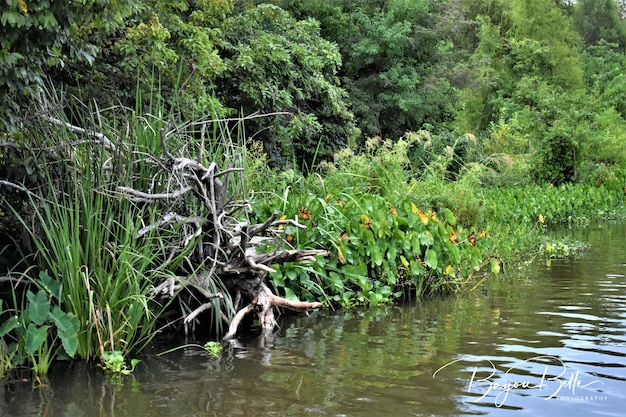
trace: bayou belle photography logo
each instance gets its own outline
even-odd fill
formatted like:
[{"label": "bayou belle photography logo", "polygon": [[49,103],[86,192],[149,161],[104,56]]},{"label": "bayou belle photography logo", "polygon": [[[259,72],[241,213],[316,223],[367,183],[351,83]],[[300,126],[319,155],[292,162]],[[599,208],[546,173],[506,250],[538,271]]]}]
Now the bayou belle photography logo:
[{"label": "bayou belle photography logo", "polygon": [[592,379],[587,375],[581,375],[579,371],[570,370],[560,358],[548,355],[540,355],[521,361],[510,367],[503,369],[497,367],[492,360],[472,357],[463,357],[445,364],[433,373],[433,378],[443,377],[446,372],[456,372],[451,368],[463,367],[463,373],[469,373],[466,391],[469,395],[480,396],[472,402],[492,401],[497,408],[505,405],[510,393],[517,390],[525,390],[526,395],[535,390],[538,395],[546,400],[585,401],[603,401],[607,398],[594,390],[593,394],[589,394],[589,390],[605,384],[597,379]]}]

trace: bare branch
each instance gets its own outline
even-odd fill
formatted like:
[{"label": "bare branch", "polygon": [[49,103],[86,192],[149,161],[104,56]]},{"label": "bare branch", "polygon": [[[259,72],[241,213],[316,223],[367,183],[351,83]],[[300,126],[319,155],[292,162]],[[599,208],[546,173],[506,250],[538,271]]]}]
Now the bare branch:
[{"label": "bare branch", "polygon": [[66,127],[71,131],[75,133],[84,134],[95,137],[104,147],[113,150],[117,149],[116,148],[112,141],[105,135],[101,133],[89,131],[85,129],[60,120],[50,116],[42,116],[47,120],[54,124]]},{"label": "bare branch", "polygon": [[311,302],[295,301],[291,300],[271,294],[270,296],[271,304],[277,307],[282,307],[290,309],[294,311],[306,313],[310,310],[322,307],[322,304],[318,302]]},{"label": "bare branch", "polygon": [[27,193],[32,194],[32,192],[30,190],[23,186],[6,180],[0,180],[0,185],[4,185],[18,190]]},{"label": "bare branch", "polygon": [[139,230],[136,237],[141,237],[153,230],[169,223],[175,222],[179,224],[185,224],[190,223],[196,226],[196,228],[201,228],[202,224],[206,222],[206,219],[198,216],[194,217],[184,217],[172,212],[170,212],[163,217],[160,221],[154,224],[146,226]]},{"label": "bare branch", "polygon": [[173,199],[177,198],[193,189],[192,187],[186,187],[182,189],[169,193],[154,193],[156,194],[147,193],[135,190],[131,188],[122,186],[118,186],[117,190],[122,193],[129,194],[129,198],[133,201],[138,202],[153,202],[154,200],[165,199]]},{"label": "bare branch", "polygon": [[[213,305],[211,301],[210,301],[203,304],[190,313],[185,319],[184,322],[186,324],[190,322],[196,318],[199,314],[211,308],[212,308]],[[222,299],[224,298],[223,294],[219,293],[217,293],[210,296],[213,298],[218,298]]]}]

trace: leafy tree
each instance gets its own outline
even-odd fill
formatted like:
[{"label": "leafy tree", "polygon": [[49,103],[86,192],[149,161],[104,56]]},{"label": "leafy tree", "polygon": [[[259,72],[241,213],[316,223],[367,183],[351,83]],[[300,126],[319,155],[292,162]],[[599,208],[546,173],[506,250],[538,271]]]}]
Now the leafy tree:
[{"label": "leafy tree", "polygon": [[574,11],[575,26],[585,42],[589,46],[598,45],[601,40],[616,44],[623,51],[626,46],[626,28],[618,10],[618,6],[615,0],[578,0],[575,5]]},{"label": "leafy tree", "polygon": [[177,1],[153,0],[137,2],[136,11],[113,36],[99,32],[91,33],[91,40],[101,46],[101,53],[93,65],[73,66],[55,74],[56,80],[77,85],[82,97],[93,98],[100,104],[134,106],[140,102],[150,111],[172,111],[181,113],[185,120],[209,119],[255,113],[291,113],[280,117],[250,119],[245,127],[265,145],[268,154],[276,165],[311,163],[315,157],[329,157],[333,150],[343,146],[353,133],[352,114],[348,108],[344,91],[339,87],[336,73],[341,63],[341,58],[335,45],[321,38],[319,25],[312,20],[297,21],[277,7],[269,6],[235,8],[232,0]]},{"label": "leafy tree", "polygon": [[354,133],[353,116],[348,107],[344,90],[339,87],[336,75],[341,63],[341,57],[335,44],[321,38],[319,23],[313,19],[297,20],[280,8],[270,5],[258,5],[234,14],[224,24],[224,43],[220,51],[227,69],[216,81],[218,95],[229,108],[242,110],[243,114],[289,112],[288,116],[265,117],[252,120],[246,123],[246,129],[264,144],[265,150],[274,164],[282,166],[292,163],[302,166],[310,166],[317,159],[330,157],[334,151],[344,147],[347,141]]},{"label": "leafy tree", "polygon": [[[54,74],[57,81],[75,85],[82,97],[93,98],[102,105],[114,105],[121,104],[132,107],[136,105],[137,99],[141,98],[145,105],[154,107],[157,102],[168,110],[182,112],[187,119],[219,117],[225,114],[223,107],[213,94],[213,80],[226,69],[218,51],[218,46],[224,39],[219,25],[233,9],[232,0],[208,0],[192,2],[186,1],[145,0],[135,3],[136,10],[114,34],[94,30],[90,35],[92,42],[100,46],[100,54],[92,65],[76,65]],[[158,109],[148,107],[150,112]]]},{"label": "leafy tree", "polygon": [[451,32],[465,24],[462,18],[455,22],[456,26],[446,19],[450,14],[443,14],[443,7],[453,8],[447,2],[432,0],[371,0],[367,1],[345,0],[318,1],[277,0],[272,2],[289,11],[298,18],[312,17],[321,22],[321,32],[324,37],[338,44],[343,60],[343,66],[340,72],[342,83],[348,91],[358,126],[366,136],[380,135],[385,137],[398,138],[408,131],[420,129],[426,123],[437,127],[451,118],[456,91],[449,76],[456,63],[448,61],[455,50]]},{"label": "leafy tree", "polygon": [[[583,70],[578,49],[577,37],[572,28],[571,20],[551,0],[525,0],[511,3],[500,2],[501,12],[494,14],[494,21],[487,17],[480,18],[479,43],[472,57],[472,62],[479,80],[476,86],[463,92],[458,122],[461,130],[474,132],[489,131],[491,135],[491,151],[516,154],[525,153],[532,155],[535,163],[535,180],[557,182],[571,181],[576,178],[582,140],[576,126],[589,122],[585,112],[576,113],[575,109],[583,109],[579,91],[583,86]],[[486,1],[487,6],[493,6],[494,2]]]},{"label": "leafy tree", "polygon": [[119,0],[112,2],[108,0],[87,0],[79,2],[70,2],[39,0],[8,0],[0,4],[0,87],[0,104],[3,109],[0,113],[0,129],[8,127],[15,119],[19,110],[8,99],[12,96],[31,94],[44,83],[44,75],[47,68],[64,66],[77,62],[92,63],[96,58],[98,46],[90,42],[85,35],[94,30],[111,33],[133,12],[134,2],[126,0]]}]

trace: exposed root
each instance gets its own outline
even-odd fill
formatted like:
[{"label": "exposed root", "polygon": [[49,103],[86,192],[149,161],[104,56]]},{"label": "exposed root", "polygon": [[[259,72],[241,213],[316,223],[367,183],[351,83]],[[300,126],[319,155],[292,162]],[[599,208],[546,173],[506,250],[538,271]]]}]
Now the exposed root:
[{"label": "exposed root", "polygon": [[286,308],[298,312],[306,314],[311,310],[322,307],[322,304],[318,302],[313,302],[295,301],[274,295],[266,284],[262,283],[259,287],[256,299],[251,303],[237,312],[230,323],[228,332],[223,338],[223,340],[229,340],[235,338],[239,326],[243,318],[248,314],[254,311],[257,315],[258,320],[264,335],[272,332],[276,324],[273,311],[273,307]]},{"label": "exposed root", "polygon": [[[209,162],[206,167],[199,156],[207,151],[201,147],[194,155],[184,156],[191,149],[183,148],[174,153],[168,149],[168,138],[172,133],[161,132],[162,155],[151,157],[157,172],[148,191],[135,189],[121,185],[117,187],[118,196],[143,204],[152,205],[162,210],[162,215],[143,225],[136,238],[159,235],[163,237],[162,250],[167,260],[174,259],[184,251],[186,265],[195,269],[198,264],[203,266],[186,278],[170,278],[154,288],[153,293],[174,298],[180,290],[186,287],[194,288],[206,298],[205,302],[185,317],[185,323],[191,322],[202,312],[214,306],[213,298],[223,294],[213,294],[216,282],[222,282],[227,291],[243,295],[250,304],[239,310],[227,303],[228,313],[234,314],[224,339],[234,338],[243,317],[254,311],[264,332],[271,332],[275,326],[274,307],[285,308],[306,314],[309,310],[321,307],[322,303],[293,301],[274,295],[264,282],[264,276],[276,270],[271,266],[288,262],[315,261],[318,256],[331,256],[326,250],[298,250],[291,247],[281,249],[286,224],[303,229],[307,227],[294,220],[279,220],[280,213],[274,212],[263,223],[253,224],[249,220],[250,204],[247,199],[243,178],[243,164],[241,155],[232,155],[232,166],[220,170],[215,162]],[[275,249],[265,253],[260,248],[274,247]]]}]

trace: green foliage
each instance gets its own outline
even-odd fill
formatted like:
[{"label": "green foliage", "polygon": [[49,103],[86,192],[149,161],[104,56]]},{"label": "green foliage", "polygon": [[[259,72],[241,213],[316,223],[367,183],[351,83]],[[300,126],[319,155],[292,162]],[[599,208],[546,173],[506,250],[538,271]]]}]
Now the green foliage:
[{"label": "green foliage", "polygon": [[581,253],[585,252],[589,249],[589,245],[583,242],[567,239],[550,239],[541,245],[539,250],[546,257],[550,259],[561,258],[571,258]]},{"label": "green foliage", "polygon": [[462,103],[461,118],[461,128],[466,131],[478,131],[486,128],[488,124],[496,120],[498,111],[509,106],[533,106],[533,102],[514,98],[520,80],[528,80],[566,91],[573,91],[582,85],[582,68],[576,50],[576,36],[569,21],[550,0],[527,0],[500,6],[506,17],[500,21],[493,21],[484,17],[480,22],[479,43],[471,59],[480,82],[472,88],[477,94],[466,94]]},{"label": "green foliage", "polygon": [[[348,307],[360,304],[375,305],[389,303],[406,294],[426,295],[456,292],[465,285],[482,265],[483,257],[480,247],[478,233],[467,230],[457,222],[457,216],[445,205],[451,201],[439,200],[441,192],[426,198],[422,194],[428,181],[410,180],[411,170],[407,152],[411,145],[422,140],[419,135],[411,135],[395,143],[374,138],[367,142],[365,152],[356,155],[347,149],[337,154],[335,164],[322,164],[324,175],[315,175],[299,179],[282,195],[254,207],[259,220],[278,209],[286,219],[293,219],[306,226],[305,231],[288,224],[283,230],[285,243],[298,248],[327,249],[336,256],[330,259],[321,259],[312,264],[301,263],[275,266],[278,272],[272,275],[274,285],[278,292],[289,298],[324,299],[329,303]],[[446,179],[442,176],[428,180],[434,188],[445,188]],[[458,210],[467,220],[470,216],[466,211]],[[429,208],[434,206],[442,219]],[[420,210],[418,204],[431,204]],[[428,137],[424,131],[421,137]]]},{"label": "green foliage", "polygon": [[227,71],[216,80],[218,95],[229,108],[239,109],[248,114],[255,112],[265,113],[286,112],[291,114],[271,117],[258,118],[247,121],[246,128],[262,144],[273,165],[284,166],[295,163],[300,167],[311,167],[316,159],[329,158],[335,150],[340,149],[353,134],[352,115],[348,109],[345,92],[338,84],[336,74],[341,62],[341,57],[335,45],[321,37],[319,23],[311,19],[299,21],[277,7],[265,4],[248,8],[233,16],[224,23],[224,44],[221,51]]},{"label": "green foliage", "polygon": [[183,113],[188,118],[222,117],[225,113],[222,104],[212,93],[213,80],[227,68],[218,53],[218,46],[223,42],[219,24],[232,9],[232,0],[190,2],[182,0],[174,2],[168,1],[136,2],[134,14],[126,19],[113,37],[109,32],[95,31],[89,35],[93,42],[101,46],[100,57],[91,65],[65,69],[56,77],[63,77],[74,86],[73,91],[85,100],[93,98],[102,105],[124,105],[133,108],[137,90],[142,93],[146,107],[150,104],[148,100],[157,98],[167,105],[168,111]]},{"label": "green foliage", "polygon": [[[63,310],[79,320],[77,346],[72,349],[82,359],[103,358],[105,350],[128,352],[140,349],[156,335],[155,322],[164,306],[158,304],[149,291],[155,280],[171,277],[186,254],[185,249],[180,256],[170,256],[163,241],[156,240],[153,232],[139,233],[145,222],[152,223],[156,215],[154,207],[135,204],[126,199],[117,202],[118,185],[139,186],[157,179],[154,164],[147,158],[136,158],[152,151],[158,153],[161,143],[156,137],[164,122],[149,118],[133,117],[125,129],[133,134],[133,141],[118,144],[124,150],[113,154],[102,142],[80,140],[63,126],[38,126],[27,131],[29,141],[57,150],[53,153],[36,151],[34,145],[29,147],[36,176],[36,192],[29,192],[21,203],[29,206],[30,210],[21,210],[9,201],[3,201],[30,237],[35,254],[30,255],[39,268],[62,283],[59,297],[63,300]],[[106,131],[110,126],[98,125],[95,120],[83,119],[81,125],[88,127],[88,131]],[[55,321],[58,328],[63,322]]]},{"label": "green foliage", "polygon": [[594,218],[610,217],[615,214],[615,208],[620,206],[623,197],[602,186],[596,187],[589,187],[585,185],[564,185],[557,187],[550,185],[529,185],[525,187],[510,189],[490,190],[486,195],[486,201],[483,213],[484,219],[488,221],[496,220],[496,224],[519,224],[523,223],[536,224],[541,217],[545,223],[585,223]]},{"label": "green foliage", "polygon": [[79,2],[62,2],[42,0],[13,0],[0,3],[0,45],[0,103],[2,107],[0,114],[0,131],[10,128],[16,117],[15,108],[6,108],[15,105],[8,100],[10,95],[31,94],[44,84],[46,68],[61,67],[80,62],[93,63],[97,54],[98,46],[88,41],[85,35],[88,31],[99,30],[110,33],[120,25],[124,18],[131,14],[134,8],[134,3],[123,0],[114,2],[113,8],[110,1],[100,0],[91,0]]},{"label": "green foliage", "polygon": [[605,110],[613,108],[624,118],[626,118],[626,94],[623,88],[626,77],[622,69],[626,66],[626,54],[616,51],[616,44],[611,44],[602,40],[595,46],[590,46],[586,48],[583,56],[583,60],[585,71],[585,80],[591,95],[598,103],[603,105],[599,109]]},{"label": "green foliage", "polygon": [[623,51],[626,46],[626,27],[623,23],[624,15],[621,16],[615,0],[578,0],[574,7],[574,17],[575,27],[585,42],[587,46],[597,45],[603,41],[616,44],[616,46]]},{"label": "green foliage", "polygon": [[343,67],[340,74],[348,92],[356,116],[357,126],[367,137],[379,135],[385,138],[399,138],[407,131],[417,130],[427,122],[434,126],[451,119],[452,102],[457,96],[451,80],[455,75],[453,69],[459,58],[452,39],[459,26],[465,24],[457,13],[455,22],[447,22],[448,10],[453,5],[427,0],[414,1],[396,0],[383,2],[342,0],[306,2],[284,0],[271,2],[289,11],[299,18],[313,17],[322,23],[322,36],[338,44],[343,60]]},{"label": "green foliage", "polygon": [[210,355],[216,358],[220,358],[223,351],[223,347],[221,343],[219,342],[213,341],[209,341],[205,343],[204,348]]},{"label": "green foliage", "polygon": [[552,84],[559,86],[567,90],[573,90],[582,85],[582,71],[579,60],[579,55],[576,50],[579,38],[572,29],[573,23],[551,0],[523,0],[510,3],[510,8],[507,12],[509,26],[508,33],[510,37],[508,41],[512,51],[520,50],[508,58],[513,61],[507,65],[515,70],[518,62],[531,61],[533,66],[524,65],[521,70],[528,70],[527,75],[543,76]]},{"label": "green foliage", "polygon": [[384,197],[395,194],[410,184],[410,178],[406,175],[410,170],[411,164],[409,153],[413,145],[420,140],[420,135],[407,135],[407,137],[396,141],[388,140],[383,140],[379,137],[374,137],[366,140],[363,152],[355,153],[352,149],[347,148],[335,154],[334,165],[325,165],[321,167],[328,178],[325,179],[327,187],[353,189],[363,193],[378,195]]},{"label": "green foliage", "polygon": [[5,315],[4,322],[0,328],[0,336],[3,349],[2,361],[4,370],[3,374],[10,368],[27,364],[31,366],[36,375],[42,375],[47,374],[53,359],[73,357],[77,352],[78,344],[79,318],[74,314],[63,311],[65,304],[60,282],[56,281],[44,272],[40,272],[38,280],[32,280],[40,289],[35,293],[28,289],[25,295],[27,299],[15,300],[17,314],[6,317],[5,313],[0,307],[0,317]]},{"label": "green foliage", "polygon": [[[485,249],[488,253],[495,253],[511,264],[520,258],[527,260],[539,254],[550,256],[560,252],[556,243],[546,239],[546,226],[560,223],[582,225],[598,219],[623,218],[626,214],[624,210],[624,189],[608,188],[601,184],[597,186],[572,184],[555,187],[551,185],[528,185],[520,187],[495,188],[484,190],[485,203],[478,221],[478,228],[482,225],[490,236]],[[623,187],[626,182],[626,178],[623,173],[615,181]],[[578,247],[573,243],[568,241],[567,246]],[[498,247],[490,247],[493,243]]]},{"label": "green foliage", "polygon": [[[624,122],[616,112],[621,109],[621,95],[615,85],[621,85],[617,68],[623,64],[622,57],[612,51],[604,44],[590,50],[596,57],[587,56],[582,61],[571,21],[553,3],[543,0],[529,0],[500,6],[504,13],[498,21],[482,20],[479,35],[480,42],[472,58],[480,81],[475,87],[464,92],[457,126],[465,131],[486,132],[490,137],[485,148],[489,153],[523,156],[530,167],[531,179],[540,183],[547,182],[559,184],[580,180],[581,168],[596,164],[621,164],[623,160],[623,139],[619,133]],[[584,90],[583,79],[592,90]],[[611,94],[605,94],[606,87],[610,86]]]},{"label": "green foliage", "polygon": [[[288,298],[314,300],[345,307],[387,304],[405,297],[458,292],[480,274],[498,274],[505,264],[521,258],[569,256],[583,249],[577,242],[547,238],[546,230],[553,223],[586,223],[593,219],[625,216],[626,162],[626,95],[624,87],[623,19],[614,22],[613,2],[580,1],[568,7],[547,0],[375,1],[280,1],[254,6],[258,2],[160,0],[149,2],[79,2],[9,1],[0,6],[0,89],[3,107],[0,146],[0,216],[2,247],[0,264],[31,280],[11,305],[0,299],[0,375],[26,363],[43,375],[55,358],[99,359],[110,374],[118,377],[132,372],[137,362],[125,363],[130,353],[143,348],[156,334],[156,320],[164,308],[149,292],[151,285],[180,272],[191,275],[204,260],[188,256],[192,248],[180,242],[180,229],[159,237],[141,228],[161,214],[151,205],[119,199],[120,186],[160,193],[169,179],[154,167],[166,141],[172,153],[190,153],[202,163],[230,161],[242,145],[246,167],[243,183],[253,205],[252,220],[264,221],[274,210],[308,228],[285,224],[274,242],[265,248],[328,249],[332,258],[277,266],[270,278],[277,292]],[[46,72],[58,83],[72,84],[66,91],[105,105],[104,109],[47,97]],[[49,115],[87,129],[78,135],[49,121]],[[447,124],[455,111],[456,87],[463,87],[454,132]],[[238,117],[221,124],[207,119],[249,113],[244,130]],[[91,131],[113,138],[114,147],[95,141]],[[23,92],[35,96],[40,102],[11,101]],[[367,134],[362,147],[356,147],[357,124]],[[217,357],[220,344],[196,345]],[[238,146],[215,140],[236,133]],[[221,283],[208,277],[217,292]],[[169,247],[183,248],[170,257]],[[220,306],[213,316],[221,324]]]},{"label": "green foliage", "polygon": [[113,351],[105,351],[103,359],[103,368],[109,373],[119,376],[124,375],[128,375],[133,372],[136,366],[141,360],[136,359],[132,359],[131,362],[130,369],[126,364],[123,352],[121,351],[115,350]]},{"label": "green foliage", "polygon": [[458,291],[480,266],[482,259],[480,249],[472,243],[475,236],[456,224],[456,219],[448,209],[443,210],[444,220],[439,220],[435,213],[421,210],[408,198],[396,197],[389,200],[373,194],[361,194],[331,191],[325,199],[311,195],[305,200],[309,203],[297,210],[298,202],[285,201],[286,218],[296,218],[309,229],[303,230],[287,227],[284,232],[295,247],[325,248],[334,253],[336,257],[309,265],[282,265],[272,277],[276,290],[289,296],[316,298],[322,296],[329,302],[348,307],[358,304],[378,305],[388,303],[412,290],[417,296]]}]

